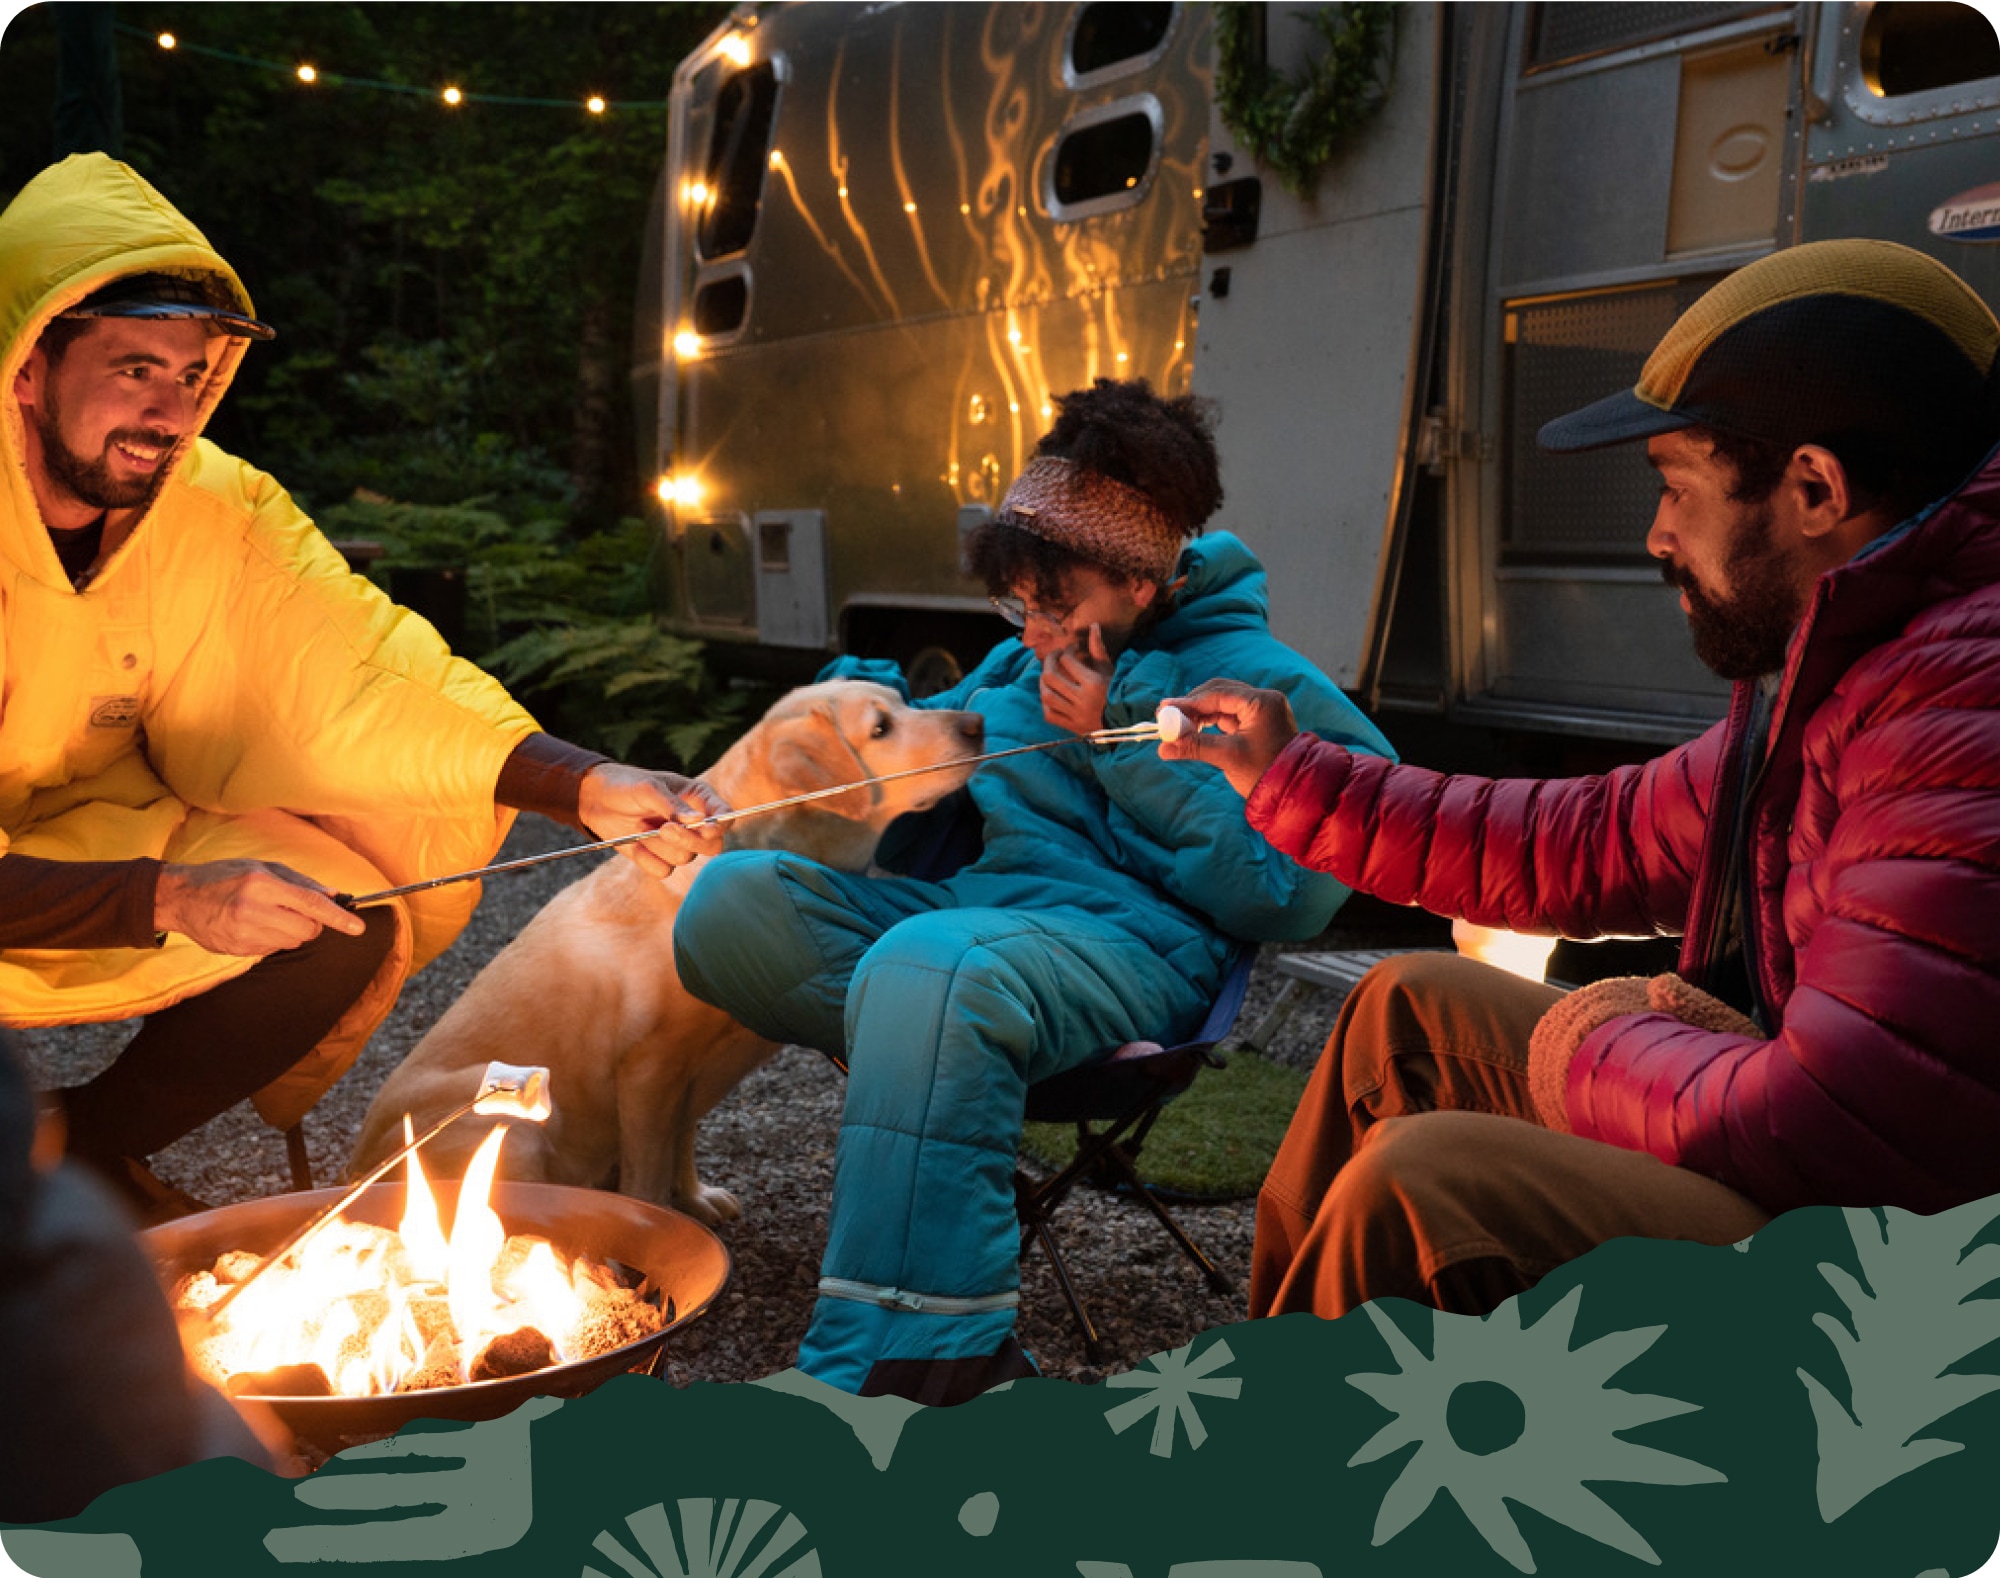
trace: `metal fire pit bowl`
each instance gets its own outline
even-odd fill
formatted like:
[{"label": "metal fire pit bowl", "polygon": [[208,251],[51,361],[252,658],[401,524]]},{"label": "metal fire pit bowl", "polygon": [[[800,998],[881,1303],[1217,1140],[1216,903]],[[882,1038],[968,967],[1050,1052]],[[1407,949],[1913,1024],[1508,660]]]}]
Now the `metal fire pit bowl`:
[{"label": "metal fire pit bowl", "polygon": [[[528,1374],[412,1392],[359,1397],[258,1397],[303,1441],[329,1453],[386,1436],[418,1418],[476,1421],[501,1417],[533,1396],[576,1397],[614,1376],[655,1362],[668,1334],[702,1314],[722,1291],[731,1269],[727,1250],[713,1231],[684,1214],[617,1194],[568,1186],[496,1181],[491,1203],[509,1234],[543,1235],[565,1256],[621,1263],[645,1274],[672,1302],[673,1318],[661,1331],[593,1358],[552,1366]],[[332,1189],[288,1194],[225,1206],[146,1229],[140,1236],[169,1296],[181,1276],[205,1269],[232,1249],[265,1254],[344,1192]],[[394,1228],[402,1217],[404,1184],[371,1184],[342,1215],[351,1220]],[[458,1190],[457,1180],[430,1180],[442,1220],[450,1222]]]}]

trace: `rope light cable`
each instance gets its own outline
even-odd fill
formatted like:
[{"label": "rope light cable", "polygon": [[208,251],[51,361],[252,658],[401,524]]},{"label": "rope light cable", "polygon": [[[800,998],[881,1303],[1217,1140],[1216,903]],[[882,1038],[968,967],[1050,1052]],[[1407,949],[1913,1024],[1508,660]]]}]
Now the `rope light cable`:
[{"label": "rope light cable", "polygon": [[302,62],[287,63],[254,57],[217,47],[192,42],[182,35],[168,31],[152,32],[126,23],[113,22],[114,32],[153,43],[163,51],[197,55],[284,76],[316,88],[350,88],[430,99],[455,108],[475,104],[536,108],[581,109],[596,117],[611,111],[663,111],[668,107],[665,100],[609,100],[595,93],[571,99],[475,92],[456,85],[432,88],[340,73]]}]

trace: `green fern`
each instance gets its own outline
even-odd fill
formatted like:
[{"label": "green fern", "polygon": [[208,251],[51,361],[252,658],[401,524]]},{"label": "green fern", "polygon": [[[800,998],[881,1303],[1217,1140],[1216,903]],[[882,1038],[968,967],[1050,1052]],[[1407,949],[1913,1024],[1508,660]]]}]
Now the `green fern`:
[{"label": "green fern", "polygon": [[361,494],[321,515],[328,534],[377,541],[385,551],[373,570],[387,584],[399,569],[463,568],[466,588],[465,650],[531,706],[552,733],[635,764],[694,769],[746,723],[762,693],[725,688],[709,676],[703,644],[664,632],[649,613],[649,561],[656,535],[644,522],[628,518],[609,530],[573,538],[553,515],[513,521],[481,498],[450,505],[416,505]]}]

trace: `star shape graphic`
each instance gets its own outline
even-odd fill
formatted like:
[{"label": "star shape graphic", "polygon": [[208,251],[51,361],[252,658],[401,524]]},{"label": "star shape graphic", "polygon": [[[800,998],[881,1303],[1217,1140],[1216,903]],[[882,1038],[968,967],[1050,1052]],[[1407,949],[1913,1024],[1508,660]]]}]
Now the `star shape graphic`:
[{"label": "star shape graphic", "polygon": [[1151,1358],[1152,1370],[1141,1369],[1109,1376],[1104,1383],[1108,1388],[1145,1389],[1147,1394],[1108,1408],[1105,1416],[1114,1433],[1121,1433],[1150,1413],[1156,1416],[1149,1449],[1154,1456],[1170,1456],[1174,1448],[1176,1420],[1185,1429],[1191,1449],[1198,1449],[1208,1436],[1193,1399],[1197,1393],[1237,1399],[1242,1387],[1241,1377],[1214,1377],[1209,1373],[1234,1360],[1225,1339],[1218,1339],[1197,1359],[1190,1363],[1193,1344]]}]

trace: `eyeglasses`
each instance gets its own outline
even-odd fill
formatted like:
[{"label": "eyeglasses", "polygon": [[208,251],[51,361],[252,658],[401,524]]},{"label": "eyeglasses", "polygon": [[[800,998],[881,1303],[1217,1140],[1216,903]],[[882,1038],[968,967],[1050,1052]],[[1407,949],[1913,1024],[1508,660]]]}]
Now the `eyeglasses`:
[{"label": "eyeglasses", "polygon": [[1006,595],[989,597],[990,604],[1008,623],[1018,629],[1026,626],[1031,617],[1058,629],[1063,629],[1075,610],[1059,615],[1032,606],[1019,597]]}]

